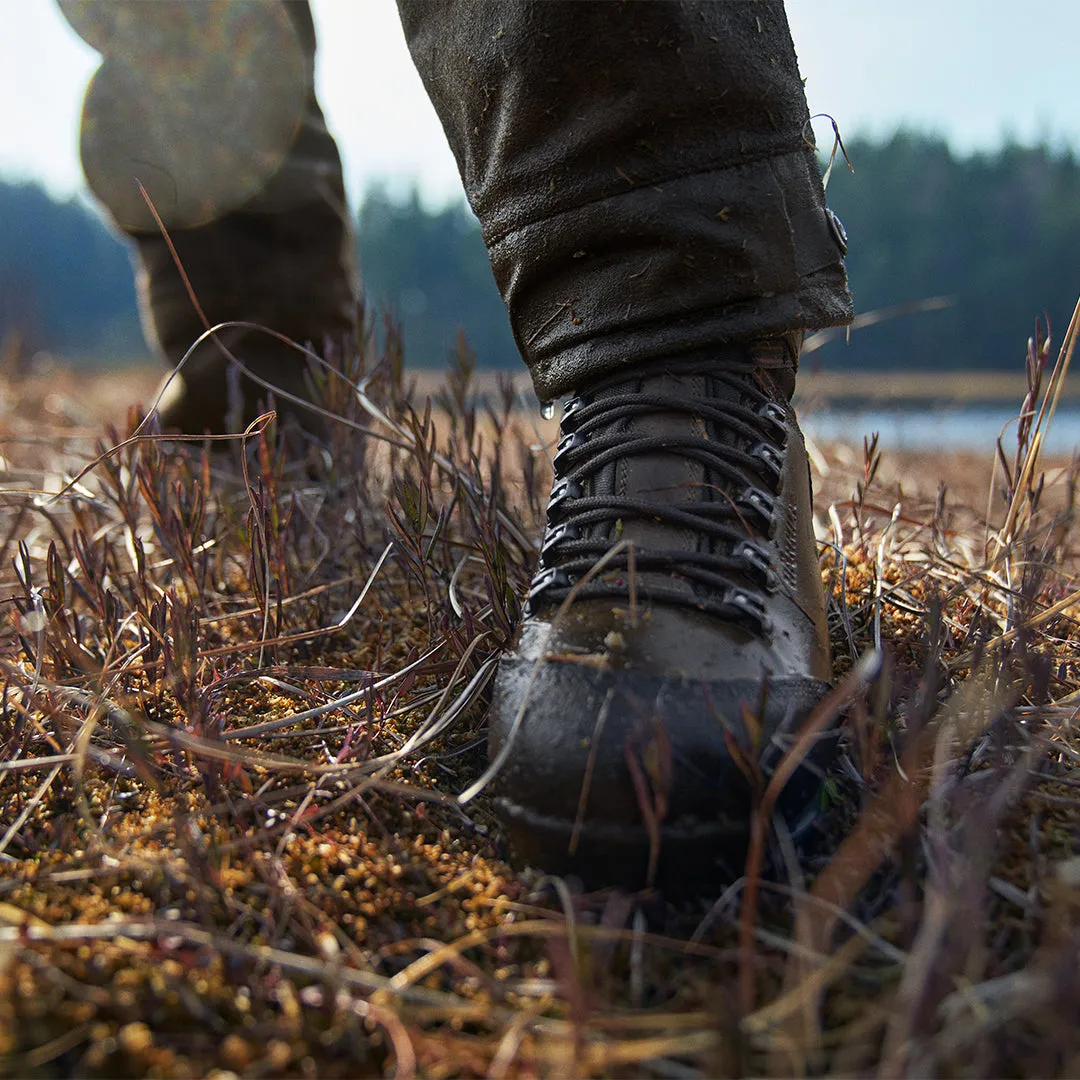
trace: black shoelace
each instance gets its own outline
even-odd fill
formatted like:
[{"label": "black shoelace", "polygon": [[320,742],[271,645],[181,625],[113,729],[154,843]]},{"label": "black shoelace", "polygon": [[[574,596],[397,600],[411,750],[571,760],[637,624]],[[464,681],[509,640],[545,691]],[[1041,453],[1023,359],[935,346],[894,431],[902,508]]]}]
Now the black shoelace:
[{"label": "black shoelace", "polygon": [[[634,572],[649,574],[648,599],[686,606],[740,623],[760,635],[769,631],[765,597],[777,588],[771,541],[787,436],[787,410],[756,382],[761,369],[749,363],[704,372],[695,370],[726,386],[732,396],[701,399],[636,388],[638,381],[606,385],[604,396],[584,395],[570,399],[564,407],[560,440],[553,462],[555,474],[540,565],[530,591],[525,614],[535,614],[538,604],[559,604],[576,584],[617,541],[618,523],[638,519],[694,530],[705,542],[695,551],[635,548]],[[615,461],[659,452],[684,456],[705,467],[699,498],[674,505],[611,494],[587,494],[589,480]],[[692,434],[673,436],[638,436],[617,431],[618,421],[660,412],[689,414],[726,438],[714,439]],[[578,589],[576,596],[629,600],[629,553],[618,553],[600,573]],[[677,578],[692,584],[691,589],[677,587]]]}]

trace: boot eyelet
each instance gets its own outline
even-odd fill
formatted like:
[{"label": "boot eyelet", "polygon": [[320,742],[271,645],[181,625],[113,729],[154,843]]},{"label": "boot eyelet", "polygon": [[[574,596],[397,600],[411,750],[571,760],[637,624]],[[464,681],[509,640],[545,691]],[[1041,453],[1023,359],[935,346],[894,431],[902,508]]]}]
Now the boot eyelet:
[{"label": "boot eyelet", "polygon": [[578,419],[578,414],[592,401],[588,395],[579,395],[568,399],[564,405],[561,417],[561,429],[564,433],[573,431]]},{"label": "boot eyelet", "polygon": [[750,541],[742,541],[734,548],[733,557],[740,560],[744,563],[744,573],[771,594],[775,592],[777,587],[776,575],[772,568],[768,554],[761,546]]},{"label": "boot eyelet", "polygon": [[730,589],[725,598],[726,602],[737,610],[742,618],[750,623],[764,635],[771,634],[771,622],[767,613],[765,603],[760,597],[740,589]]},{"label": "boot eyelet", "polygon": [[535,613],[535,604],[544,592],[553,587],[568,588],[571,584],[570,577],[564,569],[557,567],[540,570],[533,579],[524,609],[527,617]]},{"label": "boot eyelet", "polygon": [[757,488],[751,486],[746,488],[736,502],[736,507],[740,513],[757,518],[764,532],[771,536],[774,524],[776,501],[773,496]]},{"label": "boot eyelet", "polygon": [[553,467],[558,474],[565,466],[565,459],[587,443],[585,436],[575,432],[568,432],[560,438],[553,460]]},{"label": "boot eyelet", "polygon": [[560,524],[549,530],[544,540],[541,550],[541,561],[545,558],[552,550],[565,540],[577,540],[581,538],[580,530],[575,526],[567,524]]},{"label": "boot eyelet", "polygon": [[565,508],[564,504],[569,500],[577,499],[582,497],[583,491],[579,482],[564,478],[557,481],[553,486],[547,510],[547,521],[549,526],[557,525],[559,517]]},{"label": "boot eyelet", "polygon": [[758,411],[758,415],[762,420],[771,425],[775,433],[775,441],[782,445],[786,445],[788,431],[787,422],[788,418],[786,409],[780,403],[773,401],[768,401]]},{"label": "boot eyelet", "polygon": [[783,467],[783,458],[781,453],[773,446],[768,443],[762,442],[750,449],[750,454],[761,462],[764,471],[775,485],[780,483]]}]

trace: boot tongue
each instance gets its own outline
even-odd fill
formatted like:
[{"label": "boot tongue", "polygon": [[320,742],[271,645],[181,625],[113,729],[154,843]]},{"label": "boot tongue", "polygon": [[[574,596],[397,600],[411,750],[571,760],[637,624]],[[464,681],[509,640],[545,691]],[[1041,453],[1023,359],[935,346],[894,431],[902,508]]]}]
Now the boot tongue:
[{"label": "boot tongue", "polygon": [[[716,475],[677,445],[689,438],[727,445],[744,452],[751,450],[753,441],[734,427],[696,413],[691,409],[664,409],[658,405],[655,410],[613,421],[613,428],[628,441],[646,438],[657,442],[658,449],[622,457],[594,478],[594,491],[661,506],[684,506],[688,510],[700,509],[702,503],[721,502],[730,503],[741,495],[740,486],[726,476]],[[780,351],[775,359],[770,356],[753,372],[734,380],[702,371],[674,374],[667,372],[645,375],[635,383],[625,382],[596,393],[596,402],[631,391],[647,396],[706,402],[713,407],[727,403],[748,407],[750,398],[741,388],[742,378],[774,400],[786,402],[794,385],[794,369],[787,355]],[[611,544],[624,539],[632,542],[638,551],[709,552],[716,546],[706,535],[691,527],[634,516],[603,527]],[[664,585],[693,595],[694,587],[689,581],[664,574]],[[642,584],[647,588],[653,574],[642,574]],[[759,479],[749,474],[746,483],[759,484]],[[670,451],[662,448],[665,441],[672,444]]]},{"label": "boot tongue", "polygon": [[[706,479],[704,466],[685,455],[661,451],[621,459],[616,468],[615,493],[625,497],[663,505],[698,503],[711,496],[703,490]],[[678,437],[714,438],[718,433],[709,430],[715,426],[688,412],[668,410],[628,419],[622,428],[627,436],[663,439]],[[700,539],[694,530],[642,519],[624,522],[621,537],[644,549],[663,549],[675,551],[696,551]],[[644,393],[683,398],[700,398],[705,395],[707,378],[703,375],[681,377],[663,376],[643,379],[639,389]]]}]

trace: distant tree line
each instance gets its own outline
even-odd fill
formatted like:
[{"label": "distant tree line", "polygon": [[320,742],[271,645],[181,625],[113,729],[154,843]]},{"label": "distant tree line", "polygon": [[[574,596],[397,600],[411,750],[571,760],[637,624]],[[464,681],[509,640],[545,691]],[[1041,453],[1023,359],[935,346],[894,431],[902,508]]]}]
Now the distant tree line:
[{"label": "distant tree line", "polygon": [[817,356],[830,369],[988,369],[1021,367],[1027,341],[1040,314],[1049,316],[1055,341],[1060,342],[1080,291],[1080,165],[1072,152],[1007,145],[995,153],[957,158],[942,139],[901,132],[885,142],[854,141],[848,148],[856,172],[851,174],[840,164],[834,167],[828,190],[829,201],[846,226],[850,244],[847,266],[857,310],[861,312],[943,294],[956,298],[949,309],[891,320],[852,334],[850,344],[831,344]]},{"label": "distant tree line", "polygon": [[132,271],[126,248],[88,207],[78,200],[56,202],[38,185],[0,182],[0,354],[16,352],[28,356],[39,350],[54,351],[78,360],[145,354],[136,309]]},{"label": "distant tree line", "polygon": [[[829,184],[829,201],[846,225],[850,240],[848,268],[857,308],[861,312],[941,295],[956,297],[952,307],[881,322],[825,347],[807,362],[833,369],[988,369],[1018,366],[1037,317],[1046,312],[1059,342],[1080,288],[1080,165],[1070,151],[1007,145],[995,153],[956,157],[941,138],[901,132],[885,141],[852,140],[847,148],[856,172],[836,165]],[[46,349],[92,363],[146,355],[139,330],[127,249],[88,207],[78,200],[55,202],[36,186],[0,182],[0,348]],[[358,209],[358,244],[369,307],[391,312],[404,323],[407,357],[416,366],[442,366],[463,328],[483,367],[508,368],[518,363],[504,308],[496,292],[476,221],[463,203],[435,210],[426,208],[415,194],[398,199],[373,186]]]}]

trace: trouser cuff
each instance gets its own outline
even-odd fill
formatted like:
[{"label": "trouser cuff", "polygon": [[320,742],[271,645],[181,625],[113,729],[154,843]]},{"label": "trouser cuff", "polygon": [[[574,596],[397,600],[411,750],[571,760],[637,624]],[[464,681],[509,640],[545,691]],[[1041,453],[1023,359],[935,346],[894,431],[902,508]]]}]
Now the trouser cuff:
[{"label": "trouser cuff", "polygon": [[734,340],[775,336],[847,323],[853,316],[842,259],[845,242],[840,229],[823,204],[817,161],[812,152],[801,150],[639,187],[520,226],[488,241],[493,267],[511,314],[515,336],[541,400],[550,400],[630,365]]}]

